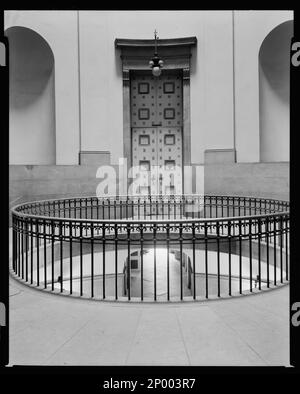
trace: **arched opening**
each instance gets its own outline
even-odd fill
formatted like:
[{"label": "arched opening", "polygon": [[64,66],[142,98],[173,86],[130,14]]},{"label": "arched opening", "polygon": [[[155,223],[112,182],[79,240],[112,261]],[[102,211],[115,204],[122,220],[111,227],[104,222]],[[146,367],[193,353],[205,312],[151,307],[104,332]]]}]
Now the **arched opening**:
[{"label": "arched opening", "polygon": [[55,135],[55,96],[54,73],[54,57],[51,49],[47,42],[37,33],[30,29],[22,27],[11,27],[6,30],[6,35],[9,41],[10,101],[10,112],[9,116],[10,128],[10,164],[55,164],[56,160]]},{"label": "arched opening", "polygon": [[266,162],[289,161],[289,71],[290,41],[293,35],[293,21],[286,21],[275,28],[267,35],[262,44],[259,53],[259,103],[260,125],[260,162]]}]

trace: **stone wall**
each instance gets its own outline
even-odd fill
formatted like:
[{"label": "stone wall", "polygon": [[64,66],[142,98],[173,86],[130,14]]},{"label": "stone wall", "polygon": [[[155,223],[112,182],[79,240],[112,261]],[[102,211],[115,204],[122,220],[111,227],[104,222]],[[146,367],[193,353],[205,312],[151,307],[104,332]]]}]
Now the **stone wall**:
[{"label": "stone wall", "polygon": [[289,200],[289,162],[277,162],[275,163],[233,163],[211,164],[205,166],[205,181],[204,188],[206,194],[252,196],[256,197],[280,199],[285,200]]},{"label": "stone wall", "polygon": [[[10,182],[9,198],[10,206],[26,201],[52,198],[96,195],[96,189],[101,179],[96,177],[98,165],[91,166],[65,165],[58,166],[46,165],[42,166],[34,165],[11,165],[9,174]],[[289,163],[285,162],[279,163],[233,163],[209,164],[205,166],[204,174],[205,180],[204,184],[205,194],[250,196],[283,199],[284,200],[289,200]]]}]

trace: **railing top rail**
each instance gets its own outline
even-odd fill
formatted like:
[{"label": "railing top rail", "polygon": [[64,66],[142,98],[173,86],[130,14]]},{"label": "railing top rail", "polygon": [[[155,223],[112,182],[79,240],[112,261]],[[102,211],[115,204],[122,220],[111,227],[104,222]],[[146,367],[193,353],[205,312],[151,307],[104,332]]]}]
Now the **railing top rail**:
[{"label": "railing top rail", "polygon": [[[124,198],[128,199],[137,198],[144,200],[148,198],[149,200],[149,196],[130,195],[120,196],[99,197],[95,196],[85,196],[69,198],[43,200],[28,202],[16,205],[11,210],[13,215],[19,217],[26,219],[34,219],[44,221],[69,222],[102,224],[120,224],[124,225],[129,224],[155,224],[159,225],[170,224],[185,224],[227,222],[236,222],[240,221],[270,218],[276,217],[289,216],[289,210],[277,211],[266,214],[256,214],[235,216],[206,218],[194,218],[158,219],[132,219],[128,218],[124,219],[93,219],[79,218],[63,217],[39,215],[32,213],[25,213],[17,210],[20,208],[30,208],[31,205],[36,204],[36,206],[45,203],[54,203],[58,202],[94,199],[106,200],[110,198],[117,200]],[[207,197],[216,198],[230,198],[237,199],[238,201],[246,199],[258,202],[264,201],[268,202],[281,203],[283,207],[289,207],[289,203],[288,201],[245,196],[211,195],[186,194],[169,196],[163,195],[152,195],[153,198],[157,197],[166,199],[171,196],[171,200],[182,197],[203,198]]]},{"label": "railing top rail", "polygon": [[160,194],[152,194],[150,195],[118,195],[96,196],[94,195],[67,197],[39,200],[35,200],[21,203],[13,207],[15,208],[22,205],[26,204],[39,203],[61,201],[77,200],[96,199],[101,200],[116,199],[127,198],[125,199],[134,198],[140,198],[142,199],[155,197],[166,198],[192,197],[202,197],[202,198],[206,197],[225,198],[244,199],[261,200],[278,202],[290,204],[288,200],[282,200],[271,198],[245,195],[241,196],[242,195],[230,195],[208,194],[176,194],[172,195]]},{"label": "railing top rail", "polygon": [[154,194],[150,195],[113,195],[97,197],[98,196],[82,196],[63,198],[48,199],[42,200],[37,200],[25,202],[16,205],[11,209],[12,211],[22,206],[33,204],[40,204],[48,202],[49,203],[67,201],[79,201],[91,199],[97,199],[101,201],[104,201],[112,199],[118,200],[123,199],[130,199],[135,198],[145,200],[145,199],[158,198],[156,197],[167,199],[167,198],[171,199],[182,198],[182,197],[186,198],[188,197],[193,198],[207,198],[205,197],[216,198],[243,199],[258,201],[275,202],[290,205],[289,201],[270,198],[250,196],[228,195],[224,195],[208,194],[204,195],[196,194],[185,194],[167,195]]},{"label": "railing top rail", "polygon": [[157,224],[161,225],[168,224],[176,224],[180,223],[184,224],[201,223],[228,222],[236,222],[240,221],[270,218],[287,216],[290,214],[286,212],[281,212],[277,213],[264,215],[240,216],[220,218],[207,218],[185,219],[179,219],[173,220],[167,219],[163,220],[149,219],[138,220],[132,219],[108,219],[104,220],[100,219],[90,219],[70,218],[66,218],[46,216],[23,214],[16,216],[19,216],[30,219],[37,219],[43,221],[54,221],[66,223],[67,222],[71,222],[103,224],[120,224],[124,225],[128,224]]}]

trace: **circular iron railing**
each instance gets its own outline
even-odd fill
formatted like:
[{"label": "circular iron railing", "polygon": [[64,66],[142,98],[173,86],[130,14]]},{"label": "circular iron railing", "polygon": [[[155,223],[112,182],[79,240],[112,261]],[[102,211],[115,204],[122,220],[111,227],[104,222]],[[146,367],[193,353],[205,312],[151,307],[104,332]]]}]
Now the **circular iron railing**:
[{"label": "circular iron railing", "polygon": [[272,288],[289,281],[289,203],[285,201],[250,197],[195,195],[161,196],[131,196],[70,198],[30,202],[21,204],[12,208],[12,268],[14,276],[33,286],[53,292],[103,300],[171,301],[196,300],[250,293],[265,288]]}]

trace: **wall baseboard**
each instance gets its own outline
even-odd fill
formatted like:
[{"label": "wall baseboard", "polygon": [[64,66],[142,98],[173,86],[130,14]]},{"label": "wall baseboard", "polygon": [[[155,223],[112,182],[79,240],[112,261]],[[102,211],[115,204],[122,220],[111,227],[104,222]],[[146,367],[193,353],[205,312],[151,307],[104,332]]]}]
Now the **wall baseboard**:
[{"label": "wall baseboard", "polygon": [[204,160],[205,164],[228,163],[235,163],[236,161],[236,150],[234,149],[206,149],[204,153]]},{"label": "wall baseboard", "polygon": [[79,152],[79,164],[82,165],[108,165],[111,163],[110,152],[108,151],[83,151]]}]

